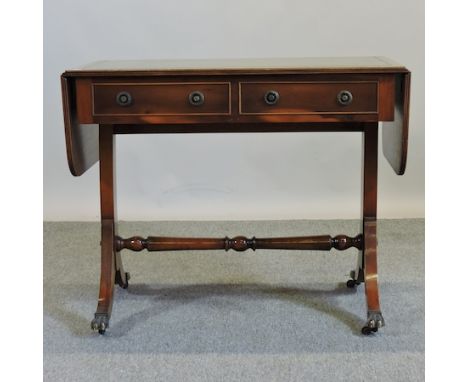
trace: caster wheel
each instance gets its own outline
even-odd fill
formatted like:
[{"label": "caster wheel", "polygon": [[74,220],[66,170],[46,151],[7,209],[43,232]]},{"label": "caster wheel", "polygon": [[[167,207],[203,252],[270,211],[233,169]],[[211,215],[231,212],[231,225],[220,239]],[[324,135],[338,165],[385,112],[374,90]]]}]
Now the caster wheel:
[{"label": "caster wheel", "polygon": [[351,279],[347,281],[346,286],[349,288],[354,288],[359,285],[361,284],[355,280]]},{"label": "caster wheel", "polygon": [[127,272],[125,272],[125,280],[126,278],[125,284],[123,281],[120,275],[120,271],[117,271],[115,275],[115,283],[119,285],[121,288],[126,289],[127,289],[129,285],[128,281],[130,278],[130,274]]},{"label": "caster wheel", "polygon": [[130,273],[126,272],[125,273],[126,279],[126,283],[124,284],[123,289],[127,289],[129,285],[129,282],[128,282],[130,279]]},{"label": "caster wheel", "polygon": [[379,330],[378,329],[377,327],[373,328],[366,326],[364,326],[361,331],[363,335],[370,335],[371,333],[375,333]]}]

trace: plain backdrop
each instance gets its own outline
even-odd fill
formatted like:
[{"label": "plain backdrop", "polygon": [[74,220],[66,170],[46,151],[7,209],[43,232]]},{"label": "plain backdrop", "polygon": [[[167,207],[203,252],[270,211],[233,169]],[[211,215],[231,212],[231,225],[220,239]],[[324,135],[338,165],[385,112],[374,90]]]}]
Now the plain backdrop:
[{"label": "plain backdrop", "polygon": [[[337,56],[387,56],[403,64],[412,71],[412,83],[409,152],[406,175],[397,177],[379,151],[379,218],[424,217],[424,1],[330,0],[326,1],[294,0],[199,0],[195,1],[119,0],[45,0],[44,8],[44,220],[97,220],[99,216],[98,165],[79,177],[72,177],[67,167],[59,77],[64,70],[78,67],[92,61],[107,59],[142,59]],[[285,219],[360,218],[361,162],[361,133],[278,133],[272,134],[135,135],[117,137],[117,199],[119,220]]]}]

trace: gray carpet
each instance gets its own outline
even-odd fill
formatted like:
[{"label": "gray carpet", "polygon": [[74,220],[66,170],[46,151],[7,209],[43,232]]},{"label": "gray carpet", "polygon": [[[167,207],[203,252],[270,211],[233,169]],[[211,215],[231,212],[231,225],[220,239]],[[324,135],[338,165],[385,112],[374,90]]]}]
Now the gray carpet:
[{"label": "gray carpet", "polygon": [[[90,331],[90,323],[96,307],[99,275],[99,225],[95,223],[44,223],[44,381],[168,381],[424,381],[424,220],[384,220],[379,222],[379,271],[381,286],[381,304],[387,326],[370,338],[359,334],[366,317],[364,290],[362,284],[355,293],[343,285],[356,262],[357,250],[322,252],[260,250],[256,252],[193,251],[164,253],[122,252],[125,270],[131,273],[130,287],[126,291],[117,287],[110,327],[104,337]],[[360,230],[359,221],[257,221],[253,222],[120,222],[119,232],[122,236],[143,235],[208,236],[221,237],[225,235],[268,236],[326,234],[357,234]]]}]

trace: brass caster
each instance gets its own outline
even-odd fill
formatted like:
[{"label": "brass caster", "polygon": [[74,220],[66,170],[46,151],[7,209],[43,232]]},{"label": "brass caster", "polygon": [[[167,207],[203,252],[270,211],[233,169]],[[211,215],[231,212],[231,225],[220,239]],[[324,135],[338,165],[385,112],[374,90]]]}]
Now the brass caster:
[{"label": "brass caster", "polygon": [[130,278],[130,274],[127,272],[125,272],[125,282],[123,282],[120,271],[117,271],[115,274],[115,284],[118,284],[121,288],[126,289],[128,288],[129,284],[128,282]]},{"label": "brass caster", "polygon": [[372,328],[368,326],[364,326],[361,331],[363,335],[371,335],[369,334],[374,333],[378,331],[378,327]]},{"label": "brass caster", "polygon": [[385,322],[381,313],[379,312],[368,312],[368,318],[367,325],[362,328],[361,332],[365,335],[371,335],[369,334],[374,333],[378,332],[378,329],[384,326]]},{"label": "brass caster", "polygon": [[350,279],[347,281],[346,286],[349,288],[354,288],[359,285],[360,285],[362,280],[361,275],[357,275],[360,277],[357,277],[355,269],[350,272]]},{"label": "brass caster", "polygon": [[347,281],[346,286],[349,288],[354,288],[359,285],[360,285],[360,282],[357,281],[353,279],[351,279]]},{"label": "brass caster", "polygon": [[95,318],[92,320],[91,324],[91,328],[93,331],[97,331],[99,334],[103,335],[108,327],[109,325],[109,319],[107,315],[103,314],[95,314]]}]

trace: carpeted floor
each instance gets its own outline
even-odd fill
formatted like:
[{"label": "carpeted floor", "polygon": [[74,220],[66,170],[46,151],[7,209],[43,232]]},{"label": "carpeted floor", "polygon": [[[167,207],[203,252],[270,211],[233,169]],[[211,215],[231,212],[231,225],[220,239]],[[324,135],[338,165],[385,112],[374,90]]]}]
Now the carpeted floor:
[{"label": "carpeted floor", "polygon": [[[362,284],[355,293],[344,285],[356,262],[357,251],[353,249],[342,252],[279,251],[265,250],[243,252],[204,251],[157,253],[122,251],[125,270],[131,273],[130,287],[125,291],[117,287],[110,327],[104,336],[93,333],[89,326],[96,306],[99,276],[99,225],[95,223],[44,223],[44,381],[269,381],[393,381],[424,381],[424,220],[381,220],[378,227],[381,304],[387,326],[371,337],[361,336],[360,330],[366,319],[365,297]],[[290,235],[339,234],[354,235],[360,231],[359,221],[330,221],[182,222],[119,222],[119,235],[126,237],[134,235],[210,236],[219,237],[241,235],[262,237]]]}]

